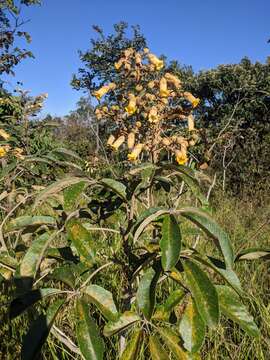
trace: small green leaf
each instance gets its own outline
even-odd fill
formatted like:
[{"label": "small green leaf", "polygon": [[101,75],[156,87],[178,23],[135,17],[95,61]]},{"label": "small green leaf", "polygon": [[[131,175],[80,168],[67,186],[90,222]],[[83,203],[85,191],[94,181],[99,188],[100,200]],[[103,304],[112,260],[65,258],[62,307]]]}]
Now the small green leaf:
[{"label": "small green leaf", "polygon": [[156,310],[153,316],[153,319],[161,321],[169,321],[170,315],[176,305],[178,305],[180,302],[184,297],[186,293],[181,289],[178,289],[170,293],[164,304],[159,305]]},{"label": "small green leaf", "polygon": [[192,296],[197,306],[198,311],[206,324],[210,327],[214,327],[218,324],[219,318],[219,310],[218,295],[216,290],[214,286],[206,274],[201,270],[199,266],[192,261],[187,259],[184,259],[183,264],[184,270]]},{"label": "small green leaf", "polygon": [[90,316],[89,311],[89,306],[83,299],[78,299],[76,305],[77,320],[76,327],[76,334],[79,347],[83,356],[85,360],[102,360],[104,352],[104,343],[99,333],[97,326],[93,320]]},{"label": "small green leaf", "polygon": [[83,290],[86,295],[88,296],[90,301],[97,306],[97,307],[101,312],[107,320],[114,321],[119,317],[119,315],[113,299],[112,293],[102,287],[101,287],[97,285],[89,285]]},{"label": "small green leaf", "polygon": [[229,237],[219,225],[210,217],[208,213],[197,208],[184,208],[176,212],[179,213],[183,216],[187,218],[198,226],[210,236],[221,251],[223,255],[225,263],[227,268],[232,268],[234,261],[234,255],[231,243]]},{"label": "small green leaf", "polygon": [[149,345],[151,357],[152,360],[168,360],[169,358],[169,354],[167,353],[166,352],[162,346],[157,336],[154,335],[149,337]]},{"label": "small green leaf", "polygon": [[68,234],[78,253],[82,258],[91,264],[92,264],[93,260],[95,256],[95,249],[94,244],[91,233],[76,220],[72,220],[68,222],[67,227]]},{"label": "small green leaf", "polygon": [[114,192],[118,195],[124,200],[126,201],[127,191],[126,186],[122,183],[113,179],[107,178],[103,178],[99,183],[105,187],[108,188]]},{"label": "small green leaf", "polygon": [[41,289],[33,290],[26,293],[16,298],[11,302],[9,311],[9,315],[10,319],[13,319],[24,312],[26,309],[38,301],[48,296],[52,296],[61,293],[61,290],[58,289],[48,288]]},{"label": "small green leaf", "polygon": [[183,315],[180,322],[179,327],[179,332],[184,342],[183,346],[184,346],[186,350],[192,353],[195,353],[199,351],[204,341],[205,335],[205,324],[198,311],[195,303],[191,297],[186,307]]},{"label": "small green leaf", "polygon": [[249,260],[266,259],[270,259],[270,248],[250,248],[242,251],[238,254],[237,255],[235,261],[239,261],[246,260],[251,261]]},{"label": "small green leaf", "polygon": [[127,328],[137,322],[141,320],[141,318],[135,313],[131,311],[126,311],[115,321],[111,321],[106,324],[104,328],[104,335],[108,337],[113,335]]},{"label": "small green leaf", "polygon": [[50,279],[61,281],[68,286],[73,289],[75,288],[76,280],[74,273],[72,271],[72,265],[68,265],[68,264],[56,268],[54,269],[52,274],[50,275]]},{"label": "small green leaf", "polygon": [[123,353],[120,358],[120,360],[137,360],[142,344],[142,339],[143,331],[140,329],[136,329],[138,330],[135,330],[131,338],[128,342],[125,348]]},{"label": "small green leaf", "polygon": [[231,288],[227,286],[220,285],[216,287],[218,293],[220,308],[222,313],[235,322],[238,323],[241,328],[249,335],[255,337],[259,337],[260,333],[258,328],[254,321],[253,317],[249,314],[247,309],[241,301],[238,295]]},{"label": "small green leaf", "polygon": [[174,216],[172,215],[166,215],[163,220],[162,231],[162,237],[160,242],[161,254],[161,261],[164,271],[169,271],[175,266],[179,259],[181,248],[181,235],[179,226]]},{"label": "small green leaf", "polygon": [[147,319],[150,320],[151,317],[153,313],[155,305],[155,300],[156,296],[155,293],[157,281],[159,276],[159,272],[157,272],[151,267],[146,270],[143,275],[139,283],[139,284],[136,297],[137,303],[139,308]]},{"label": "small green leaf", "polygon": [[55,319],[60,309],[64,302],[64,300],[58,300],[50,306],[47,310],[47,315],[40,315],[34,322],[25,337],[23,341],[22,349],[21,354],[22,360],[33,360],[37,359],[42,347],[46,340]]},{"label": "small green leaf", "polygon": [[83,181],[82,180],[81,182],[74,184],[64,189],[64,206],[65,210],[72,210],[75,208],[76,204],[78,201],[78,199],[82,193],[86,185],[87,184]]}]

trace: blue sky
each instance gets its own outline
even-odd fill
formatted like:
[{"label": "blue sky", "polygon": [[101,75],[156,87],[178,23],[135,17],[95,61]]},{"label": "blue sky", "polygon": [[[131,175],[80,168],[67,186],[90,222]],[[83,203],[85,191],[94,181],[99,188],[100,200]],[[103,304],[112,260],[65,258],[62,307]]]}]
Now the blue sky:
[{"label": "blue sky", "polygon": [[[123,20],[131,24],[139,24],[143,33],[146,37],[151,51],[157,54],[165,54],[169,60],[175,59],[184,64],[191,65],[196,71],[213,67],[223,63],[235,63],[245,56],[250,57],[252,61],[258,61],[265,62],[266,58],[270,53],[270,44],[266,43],[270,35],[269,17],[270,11],[270,0],[175,0],[73,0],[43,0],[43,5],[39,7],[32,7],[24,9],[23,14],[24,19],[32,19],[24,28],[32,35],[33,40],[30,47],[36,58],[32,60],[25,61],[16,68],[16,81],[22,81],[25,88],[31,90],[31,94],[35,95],[45,91],[50,95],[45,106],[44,113],[50,113],[54,115],[63,115],[74,109],[75,105],[82,93],[73,90],[70,85],[72,74],[76,72],[80,64],[78,56],[78,49],[85,50],[90,46],[90,38],[95,35],[92,29],[93,24],[99,25],[109,34],[112,30],[112,24]],[[10,91],[15,81],[10,79]]]}]

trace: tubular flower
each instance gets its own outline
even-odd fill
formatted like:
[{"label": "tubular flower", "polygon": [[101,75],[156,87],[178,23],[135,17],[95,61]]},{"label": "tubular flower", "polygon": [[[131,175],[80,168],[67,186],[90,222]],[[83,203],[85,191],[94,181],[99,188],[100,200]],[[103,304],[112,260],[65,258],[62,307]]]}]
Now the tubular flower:
[{"label": "tubular flower", "polygon": [[121,68],[125,60],[125,59],[122,58],[114,64],[115,69],[118,70]]},{"label": "tubular flower", "polygon": [[24,160],[23,159],[26,157],[22,155],[23,151],[23,149],[19,148],[15,148],[13,151],[14,156],[18,159]]},{"label": "tubular flower", "polygon": [[159,121],[159,116],[158,114],[157,109],[154,105],[150,110],[148,115],[148,119],[150,123],[155,123]]},{"label": "tubular flower", "polygon": [[0,146],[0,158],[5,156],[7,152],[5,147],[4,146]]},{"label": "tubular flower", "polygon": [[160,81],[160,96],[163,97],[168,97],[170,93],[168,89],[167,88],[167,81],[163,76]]},{"label": "tubular flower", "polygon": [[192,105],[193,108],[197,107],[200,101],[201,100],[195,97],[189,92],[184,92],[184,94],[183,94],[187,101],[189,101]]},{"label": "tubular flower", "polygon": [[165,79],[166,78],[168,82],[172,83],[175,87],[177,89],[179,89],[181,86],[181,82],[178,77],[170,73],[166,73],[165,75]]},{"label": "tubular flower", "polygon": [[132,132],[131,131],[128,135],[128,141],[127,139],[128,149],[132,150],[130,149],[133,149],[135,142],[135,134]]},{"label": "tubular flower", "polygon": [[163,60],[161,60],[156,56],[153,54],[148,54],[148,58],[151,64],[155,66],[155,69],[159,71],[160,70],[163,68],[164,64]]},{"label": "tubular flower", "polygon": [[176,160],[179,165],[183,165],[187,163],[188,159],[186,152],[181,150],[180,152],[180,150],[176,150],[175,152]]},{"label": "tubular flower", "polygon": [[0,138],[1,136],[4,140],[8,140],[10,137],[10,136],[5,130],[1,129],[0,130]]},{"label": "tubular flower", "polygon": [[129,161],[133,161],[137,160],[137,159],[143,149],[144,145],[145,144],[138,143],[140,144],[138,144],[133,148],[132,152],[128,154],[128,159]]},{"label": "tubular flower", "polygon": [[129,101],[128,106],[125,107],[126,112],[131,116],[132,115],[136,112],[137,108],[136,103],[136,98],[134,94],[130,93],[129,96]]},{"label": "tubular flower", "polygon": [[125,142],[125,136],[123,135],[121,136],[111,144],[111,146],[116,152],[120,146]]},{"label": "tubular flower", "polygon": [[135,62],[137,66],[141,66],[142,64],[142,58],[140,54],[138,53],[136,53],[135,56]]},{"label": "tubular flower", "polygon": [[111,134],[108,139],[107,141],[107,145],[109,146],[113,146],[112,145],[115,140],[115,139],[114,135]]},{"label": "tubular flower", "polygon": [[93,95],[99,100],[106,94],[111,90],[114,90],[116,86],[114,83],[111,83],[102,87],[98,90],[93,92]]},{"label": "tubular flower", "polygon": [[195,129],[194,122],[194,118],[192,114],[191,113],[188,117],[188,130],[191,131]]}]

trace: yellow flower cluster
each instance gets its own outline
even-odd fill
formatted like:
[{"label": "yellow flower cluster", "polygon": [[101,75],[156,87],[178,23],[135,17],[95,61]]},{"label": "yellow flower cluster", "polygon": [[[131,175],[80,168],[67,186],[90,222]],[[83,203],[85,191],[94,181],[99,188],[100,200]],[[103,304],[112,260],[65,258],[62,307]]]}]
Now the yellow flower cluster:
[{"label": "yellow flower cluster", "polygon": [[[194,119],[191,108],[198,106],[200,100],[182,89],[181,80],[174,74],[164,71],[164,61],[153,54],[147,48],[138,53],[135,49],[130,48],[125,50],[120,58],[114,65],[118,80],[102,87],[92,93],[99,100],[111,91],[113,102],[109,103],[106,99],[96,107],[95,113],[98,120],[111,122],[117,133],[109,135],[107,145],[115,151],[125,146],[129,151],[127,157],[129,161],[135,161],[139,159],[142,152],[149,155],[152,159],[157,159],[163,150],[174,154],[178,164],[186,164],[188,160],[188,148],[197,142],[191,136],[196,132]],[[175,134],[186,134],[188,129],[187,138]],[[183,99],[189,102],[191,106],[187,106]]]}]

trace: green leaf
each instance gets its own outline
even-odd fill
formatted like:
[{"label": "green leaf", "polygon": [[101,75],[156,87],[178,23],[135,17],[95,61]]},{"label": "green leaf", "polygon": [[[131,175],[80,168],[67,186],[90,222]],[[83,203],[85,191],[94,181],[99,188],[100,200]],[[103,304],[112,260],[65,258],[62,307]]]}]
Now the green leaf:
[{"label": "green leaf", "polygon": [[50,152],[62,155],[67,158],[70,158],[71,157],[77,160],[81,160],[80,156],[76,153],[70,150],[63,148],[58,148],[54,149]]},{"label": "green leaf", "polygon": [[238,254],[237,255],[235,261],[239,261],[246,260],[251,261],[249,260],[266,259],[270,259],[270,248],[250,248],[242,251]]},{"label": "green leaf", "polygon": [[113,321],[117,319],[119,316],[118,312],[113,299],[112,293],[102,287],[101,287],[97,285],[89,285],[83,290],[85,294],[89,297],[90,301],[97,306],[97,307],[107,320]]},{"label": "green leaf", "polygon": [[43,202],[50,197],[58,193],[68,187],[75,184],[79,183],[83,181],[89,185],[93,184],[94,182],[89,180],[89,179],[77,177],[69,177],[60,180],[48,186],[42,191],[37,195],[34,205],[34,209]]},{"label": "green leaf", "polygon": [[220,285],[216,287],[218,293],[220,308],[222,313],[235,322],[238,323],[241,328],[249,335],[254,337],[258,337],[260,335],[259,330],[257,326],[254,321],[253,317],[249,314],[247,309],[241,301],[238,295],[229,286]]},{"label": "green leaf", "polygon": [[156,299],[155,293],[157,281],[159,276],[159,272],[157,272],[151,267],[146,270],[140,280],[136,296],[137,303],[139,308],[142,312],[148,321],[151,317],[153,313],[155,305],[155,297]]},{"label": "green leaf", "polygon": [[9,311],[9,315],[10,319],[13,319],[24,312],[26,309],[38,301],[48,296],[52,296],[61,293],[62,291],[58,289],[48,288],[40,288],[42,289],[33,290],[26,293],[16,298],[11,302]]},{"label": "green leaf", "polygon": [[73,210],[76,205],[76,204],[78,201],[78,199],[82,193],[86,185],[87,184],[83,181],[79,182],[68,187],[64,190],[64,206],[65,210]]},{"label": "green leaf", "polygon": [[214,327],[218,324],[219,318],[219,308],[218,297],[217,292],[214,286],[206,274],[200,268],[200,267],[190,260],[186,259],[182,263],[192,296],[197,306],[198,311],[206,324],[210,327]]},{"label": "green leaf", "polygon": [[36,275],[39,266],[45,250],[48,245],[48,243],[50,239],[50,234],[48,233],[44,233],[38,237],[34,240],[31,246],[27,251],[23,259],[22,260],[20,267],[20,276],[26,278],[30,278],[34,279]]},{"label": "green leaf", "polygon": [[50,216],[21,216],[11,221],[8,226],[8,231],[21,230],[19,229],[25,228],[31,226],[36,226],[47,225],[55,226],[56,224],[56,219]]},{"label": "green leaf", "polygon": [[76,220],[70,220],[67,225],[67,228],[68,234],[80,257],[90,264],[92,264],[93,261],[95,256],[95,248],[91,233]]},{"label": "green leaf", "polygon": [[8,252],[0,252],[0,266],[1,268],[1,264],[5,265],[13,269],[16,269],[18,265],[18,260],[10,256]]},{"label": "green leaf", "polygon": [[143,219],[139,222],[137,221],[134,227],[135,231],[134,236],[134,240],[133,238],[134,243],[136,242],[146,227],[152,222],[156,220],[161,216],[169,213],[169,210],[160,208],[150,208],[152,209],[148,209],[147,212],[143,213],[144,215],[144,219],[142,216],[139,218]]},{"label": "green leaf", "polygon": [[52,274],[50,275],[50,279],[61,281],[67,285],[71,288],[74,289],[76,284],[76,278],[73,272],[72,271],[72,265],[64,265],[54,269]]},{"label": "green leaf", "polygon": [[64,302],[64,300],[58,300],[50,306],[47,310],[46,315],[41,315],[36,319],[26,335],[23,341],[22,350],[21,352],[22,360],[33,360],[37,359],[42,347],[46,340],[55,319],[60,309]]},{"label": "green leaf", "polygon": [[149,337],[149,345],[151,357],[152,360],[168,360],[169,358],[169,354],[167,353],[166,352],[162,346],[157,336],[154,335]]},{"label": "green leaf", "polygon": [[162,338],[164,342],[168,348],[173,354],[177,360],[191,360],[192,358],[191,354],[189,354],[180,346],[181,341],[180,337],[173,332],[170,328],[158,328],[158,331],[162,337]]},{"label": "green leaf", "polygon": [[215,243],[221,251],[223,255],[226,267],[231,268],[233,267],[234,259],[234,255],[231,243],[229,237],[225,231],[205,212],[196,208],[184,208],[176,212],[187,218],[198,226],[210,236],[215,242]]},{"label": "green leaf", "polygon": [[76,329],[76,335],[80,350],[85,360],[102,360],[103,358],[105,348],[104,347],[104,343],[99,333],[97,326],[93,320],[90,316],[89,311],[89,306],[84,300],[80,299],[81,300],[77,300],[76,307],[77,318]]},{"label": "green leaf", "polygon": [[131,338],[128,342],[125,348],[123,353],[120,358],[120,360],[137,360],[142,345],[142,341],[143,331],[140,329],[136,329],[138,330],[135,330]]},{"label": "green leaf", "polygon": [[177,289],[177,290],[172,291],[166,300],[165,303],[158,306],[153,316],[153,319],[161,321],[169,321],[170,315],[176,305],[178,305],[184,297],[186,293],[181,289]]},{"label": "green leaf", "polygon": [[179,332],[184,342],[183,346],[184,346],[186,350],[192,353],[195,353],[199,351],[204,341],[205,335],[205,324],[198,311],[195,303],[191,297],[186,307],[183,315],[180,322],[179,327]]},{"label": "green leaf", "polygon": [[106,324],[103,331],[104,335],[108,337],[113,335],[127,328],[137,322],[141,320],[141,318],[135,313],[131,311],[126,311],[115,321],[111,321]]},{"label": "green leaf", "polygon": [[99,183],[105,187],[108,188],[114,192],[118,195],[125,201],[126,201],[127,191],[126,186],[122,183],[113,179],[107,178],[103,178]]},{"label": "green leaf", "polygon": [[174,216],[172,215],[166,215],[163,220],[162,231],[162,237],[160,242],[161,254],[161,261],[164,271],[169,271],[175,266],[178,261],[180,256],[181,246],[181,235],[179,226]]}]

